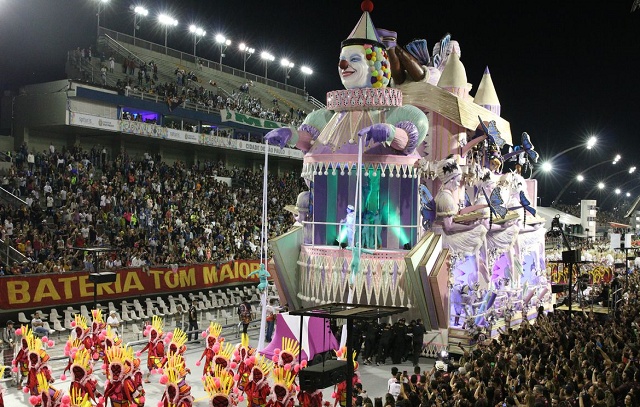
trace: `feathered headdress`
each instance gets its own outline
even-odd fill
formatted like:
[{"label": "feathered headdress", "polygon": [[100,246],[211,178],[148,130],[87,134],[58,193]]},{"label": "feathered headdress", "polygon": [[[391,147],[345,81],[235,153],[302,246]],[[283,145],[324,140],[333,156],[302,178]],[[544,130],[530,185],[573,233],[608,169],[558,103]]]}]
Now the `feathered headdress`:
[{"label": "feathered headdress", "polygon": [[163,332],[164,322],[162,318],[156,315],[155,314],[152,318],[151,329],[156,331],[158,337],[161,336]]},{"label": "feathered headdress", "polygon": [[179,328],[175,328],[170,340],[168,342],[169,353],[183,353],[186,349],[185,344],[187,341],[187,334],[183,330]]},{"label": "feathered headdress", "polygon": [[89,400],[89,394],[75,387],[72,387],[70,393],[70,407],[92,407],[92,403]]},{"label": "feathered headdress", "polygon": [[300,345],[298,341],[292,338],[282,337],[282,349],[279,354],[282,364],[293,363],[298,356],[300,351]]},{"label": "feathered headdress", "polygon": [[104,321],[101,309],[93,309],[92,312],[93,322],[103,323]]},{"label": "feathered headdress", "polygon": [[83,315],[77,314],[76,314],[74,318],[75,327],[77,328],[78,327],[82,329],[82,330],[86,330],[88,328],[88,324],[86,319]]},{"label": "feathered headdress", "polygon": [[255,358],[254,366],[252,367],[250,380],[259,383],[267,379],[267,378],[272,371],[274,367],[272,361],[259,354]]}]

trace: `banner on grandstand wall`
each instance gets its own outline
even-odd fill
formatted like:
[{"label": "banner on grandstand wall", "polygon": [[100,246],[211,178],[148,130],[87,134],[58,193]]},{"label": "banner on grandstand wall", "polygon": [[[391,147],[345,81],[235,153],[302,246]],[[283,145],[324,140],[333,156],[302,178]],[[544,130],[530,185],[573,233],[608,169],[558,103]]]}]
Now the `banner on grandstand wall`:
[{"label": "banner on grandstand wall", "polygon": [[225,148],[233,149],[237,149],[237,140],[230,137],[222,137],[203,133],[201,136],[201,143],[208,146],[215,146]]},{"label": "banner on grandstand wall", "polygon": [[[96,285],[98,301],[123,299],[128,297],[149,296],[170,293],[209,289],[238,284],[257,283],[259,279],[257,273],[250,277],[247,276],[261,266],[259,260],[238,260],[217,266],[213,264],[201,264],[181,266],[175,271],[169,267],[152,267],[148,272],[138,268],[131,268],[116,271],[116,282]],[[69,273],[0,277],[0,309],[5,310],[26,309],[92,301],[94,294],[94,284],[89,282],[89,272],[69,272]]]},{"label": "banner on grandstand wall", "polygon": [[277,122],[255,117],[230,110],[226,109],[221,109],[221,121],[225,122],[229,121],[253,127],[264,129],[274,129],[282,127],[286,127],[286,125]]},{"label": "banner on grandstand wall", "polygon": [[240,150],[264,154],[265,149],[268,145],[270,155],[282,156],[301,159],[303,158],[303,153],[299,150],[288,148],[281,148],[278,146],[274,146],[240,140],[237,140],[237,149]]},{"label": "banner on grandstand wall", "polygon": [[167,129],[163,127],[156,124],[147,123],[128,120],[121,120],[121,132],[126,133],[150,137],[160,138],[167,139]]},{"label": "banner on grandstand wall", "polygon": [[74,112],[70,112],[69,120],[69,124],[72,125],[94,128],[111,131],[120,131],[119,120],[90,115]]},{"label": "banner on grandstand wall", "polygon": [[166,139],[182,142],[186,142],[200,144],[200,133],[194,133],[180,130],[170,129],[166,129],[167,135]]}]

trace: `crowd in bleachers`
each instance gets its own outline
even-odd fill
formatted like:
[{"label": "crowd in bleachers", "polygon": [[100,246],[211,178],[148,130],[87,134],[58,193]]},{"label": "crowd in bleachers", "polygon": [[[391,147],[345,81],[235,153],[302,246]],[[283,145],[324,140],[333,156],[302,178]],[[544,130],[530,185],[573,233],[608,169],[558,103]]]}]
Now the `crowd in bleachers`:
[{"label": "crowd in bleachers", "polygon": [[[127,95],[131,92],[145,93],[161,95],[167,103],[171,110],[189,103],[218,110],[227,109],[260,118],[296,126],[300,125],[306,116],[306,112],[292,108],[281,110],[276,100],[271,106],[262,103],[261,99],[251,96],[252,81],[247,81],[238,88],[230,91],[222,89],[213,80],[207,83],[192,71],[187,71],[181,67],[176,67],[173,73],[167,72],[166,75],[176,77],[174,82],[160,82],[158,75],[158,65],[151,61],[147,63],[137,63],[134,59],[125,59],[121,62],[122,72],[126,77],[117,79],[115,86],[121,93]],[[86,64],[91,62],[91,50],[77,49],[71,53],[71,62],[80,69],[84,69],[82,62]],[[110,66],[116,60],[111,57],[107,60],[103,55],[105,72],[100,77],[96,76],[92,78],[88,76],[84,79],[105,85],[106,81],[106,76],[112,73]],[[107,74],[107,63],[109,67]]]},{"label": "crowd in bleachers", "polygon": [[[598,227],[608,227],[609,222],[625,223],[624,214],[625,211],[614,211],[614,212],[602,210],[598,210],[596,214],[596,222]],[[554,205],[553,207],[561,211],[577,217],[579,218],[581,216],[581,212],[580,205],[572,205],[559,203]]]},{"label": "crowd in bleachers", "polygon": [[[13,169],[2,177],[2,187],[27,202],[27,206],[0,203],[0,233],[3,239],[34,262],[0,271],[7,274],[54,272],[91,268],[90,259],[85,259],[82,252],[71,248],[105,245],[121,249],[115,254],[101,258],[99,268],[177,264],[200,262],[218,263],[240,259],[259,259],[262,206],[262,171],[225,167],[222,162],[198,162],[190,167],[179,161],[171,165],[163,162],[161,157],[147,154],[140,158],[131,157],[124,151],[110,158],[106,149],[96,146],[90,150],[75,148],[61,150],[52,145],[47,152],[30,152],[25,145],[15,155]],[[279,176],[269,175],[269,235],[275,236],[287,230],[293,223],[291,215],[281,209],[287,204],[293,203],[303,184],[298,174],[289,173]],[[219,180],[216,176],[232,178],[232,187]]]},{"label": "crowd in bleachers", "polygon": [[[614,313],[608,315],[589,312],[573,313],[570,320],[567,312],[557,311],[548,313],[540,312],[534,322],[522,324],[519,329],[504,329],[497,339],[480,342],[474,350],[455,349],[465,353],[458,361],[448,360],[436,364],[433,370],[404,377],[398,374],[390,379],[388,391],[394,389],[392,383],[400,383],[398,394],[386,394],[384,405],[409,407],[428,406],[572,406],[589,407],[640,406],[640,341],[638,329],[640,322],[640,306],[636,287],[640,280],[636,273],[629,276],[618,276],[623,286],[627,280],[625,297]],[[376,401],[383,405],[382,398]]]}]

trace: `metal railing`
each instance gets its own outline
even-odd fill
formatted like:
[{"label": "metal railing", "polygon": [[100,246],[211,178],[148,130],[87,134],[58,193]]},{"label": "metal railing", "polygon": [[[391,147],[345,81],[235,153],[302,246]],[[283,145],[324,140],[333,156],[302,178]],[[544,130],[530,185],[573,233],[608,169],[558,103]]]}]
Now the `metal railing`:
[{"label": "metal railing", "polygon": [[[126,43],[158,53],[170,56],[179,59],[181,63],[192,64],[196,70],[199,61],[203,66],[217,71],[226,73],[240,79],[250,80],[254,82],[264,84],[270,87],[286,91],[305,97],[307,97],[306,91],[297,87],[286,84],[222,64],[187,53],[150,42],[145,40],[102,27],[100,27],[99,32],[101,36],[109,37],[110,40],[120,43]],[[124,46],[120,45],[122,48],[126,49]]]}]

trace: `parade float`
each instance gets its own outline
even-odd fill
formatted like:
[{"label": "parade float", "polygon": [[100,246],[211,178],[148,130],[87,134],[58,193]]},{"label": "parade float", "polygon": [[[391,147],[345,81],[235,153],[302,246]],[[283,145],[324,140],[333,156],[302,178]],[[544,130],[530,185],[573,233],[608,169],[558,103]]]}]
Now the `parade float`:
[{"label": "parade float", "polygon": [[338,71],[345,89],[327,93],[327,108],[311,112],[300,127],[275,129],[266,135],[268,143],[298,148],[304,152],[302,176],[310,189],[298,197],[295,210],[298,226],[291,231],[270,241],[275,263],[275,279],[281,297],[293,310],[329,303],[346,303],[409,307],[407,319],[421,318],[430,333],[425,353],[432,356],[452,343],[472,344],[483,336],[493,337],[500,326],[511,326],[534,317],[539,306],[550,307],[550,288],[545,273],[545,222],[536,215],[537,183],[531,176],[531,164],[539,158],[527,132],[513,141],[510,124],[500,116],[500,104],[488,68],[472,98],[458,43],[447,33],[429,53],[426,40],[415,40],[403,47],[399,45],[396,32],[373,27],[371,1],[362,2],[363,15],[341,47]]}]

